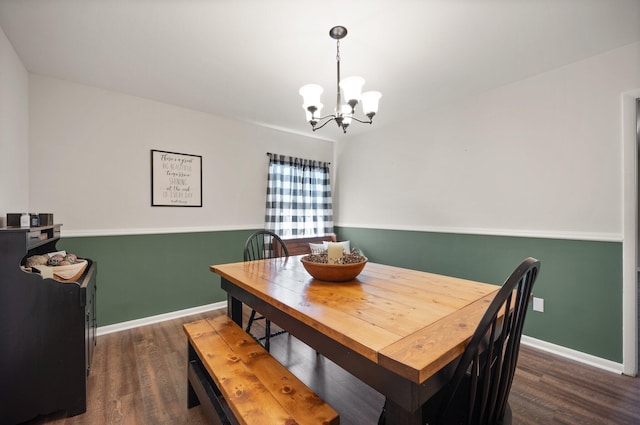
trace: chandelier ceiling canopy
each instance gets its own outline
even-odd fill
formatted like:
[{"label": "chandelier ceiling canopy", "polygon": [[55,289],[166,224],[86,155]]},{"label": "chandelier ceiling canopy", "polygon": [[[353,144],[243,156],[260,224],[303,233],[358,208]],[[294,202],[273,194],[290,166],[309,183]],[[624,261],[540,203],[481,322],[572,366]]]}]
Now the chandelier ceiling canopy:
[{"label": "chandelier ceiling canopy", "polygon": [[[347,34],[347,29],[342,26],[335,26],[329,32],[330,37],[336,41],[337,85],[336,89],[337,93],[336,105],[333,114],[322,116],[321,112],[323,105],[319,99],[324,89],[318,84],[308,84],[300,88],[299,92],[303,99],[303,108],[306,112],[306,117],[312,127],[313,131],[320,129],[330,122],[335,121],[345,134],[352,120],[371,125],[373,117],[377,112],[379,100],[382,96],[380,92],[374,91],[362,92],[362,88],[365,82],[364,78],[357,76],[353,76],[340,80],[340,42]],[[363,113],[369,120],[360,119],[355,117],[356,107],[361,102]]]}]

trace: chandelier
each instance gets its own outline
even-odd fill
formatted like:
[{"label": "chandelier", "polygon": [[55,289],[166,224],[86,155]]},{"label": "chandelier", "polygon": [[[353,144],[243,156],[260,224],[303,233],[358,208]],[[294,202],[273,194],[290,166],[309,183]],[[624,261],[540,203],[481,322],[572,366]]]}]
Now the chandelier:
[{"label": "chandelier", "polygon": [[[381,93],[376,91],[361,92],[365,80],[358,76],[353,76],[340,80],[340,42],[347,34],[347,29],[342,26],[335,26],[329,32],[330,37],[336,40],[337,84],[337,95],[336,106],[333,114],[321,116],[321,110],[323,105],[319,100],[324,88],[316,84],[308,84],[300,88],[299,92],[303,99],[303,108],[306,112],[306,117],[314,132],[334,120],[345,134],[352,120],[371,125],[373,117],[377,112]],[[359,119],[355,117],[355,108],[361,101],[362,109],[368,120]]]}]

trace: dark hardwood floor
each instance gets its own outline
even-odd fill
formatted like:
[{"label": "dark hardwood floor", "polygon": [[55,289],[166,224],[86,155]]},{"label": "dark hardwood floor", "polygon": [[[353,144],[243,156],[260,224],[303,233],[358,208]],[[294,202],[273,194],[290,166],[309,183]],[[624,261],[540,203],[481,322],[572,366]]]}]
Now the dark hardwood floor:
[{"label": "dark hardwood floor", "polygon": [[[199,407],[186,409],[186,339],[181,327],[183,323],[224,313],[224,310],[174,320],[98,337],[89,383],[89,397],[87,413],[70,418],[64,418],[56,414],[34,419],[29,424],[75,425],[84,424],[174,425],[207,423]],[[640,424],[640,379],[617,375],[557,357],[523,346],[510,398],[515,424],[532,425],[559,424],[575,425],[628,424]],[[381,395],[289,335],[281,335],[272,340],[272,354],[329,403],[340,413],[342,425],[375,425],[383,402]]]}]

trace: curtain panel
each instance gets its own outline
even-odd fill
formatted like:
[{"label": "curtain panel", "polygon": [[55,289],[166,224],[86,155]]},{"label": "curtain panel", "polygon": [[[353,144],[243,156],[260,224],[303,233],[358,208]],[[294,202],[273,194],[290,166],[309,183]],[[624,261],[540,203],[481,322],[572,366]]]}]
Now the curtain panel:
[{"label": "curtain panel", "polygon": [[322,236],[333,233],[333,218],[329,163],[268,153],[269,161],[265,222],[265,229],[270,230],[284,238]]}]

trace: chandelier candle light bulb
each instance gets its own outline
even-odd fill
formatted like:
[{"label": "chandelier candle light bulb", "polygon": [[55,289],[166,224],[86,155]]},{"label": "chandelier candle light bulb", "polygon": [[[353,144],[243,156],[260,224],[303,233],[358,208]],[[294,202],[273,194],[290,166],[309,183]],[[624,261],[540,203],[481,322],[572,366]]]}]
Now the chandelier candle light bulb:
[{"label": "chandelier candle light bulb", "polygon": [[362,87],[366,81],[361,77],[357,76],[353,76],[344,79],[340,81],[339,86],[342,90],[344,95],[344,98],[347,102],[351,108],[351,113],[354,113],[354,109],[357,104],[361,98]]},{"label": "chandelier candle light bulb", "polygon": [[[379,100],[382,96],[380,92],[372,91],[361,93],[365,80],[357,75],[340,80],[340,40],[347,35],[347,28],[340,26],[335,26],[329,32],[330,37],[336,40],[337,48],[336,60],[337,64],[337,92],[336,107],[333,114],[322,117],[320,112],[323,106],[319,99],[324,89],[316,84],[307,84],[300,88],[299,93],[303,98],[303,109],[305,109],[307,121],[311,124],[313,132],[325,126],[328,122],[335,121],[345,134],[352,120],[371,125],[373,117],[377,112]],[[363,112],[369,120],[362,120],[355,117],[356,107],[361,101],[363,106]]]},{"label": "chandelier candle light bulb", "polygon": [[379,91],[369,91],[361,94],[361,98],[363,110],[364,114],[371,119],[377,113],[379,101],[382,95]]}]

